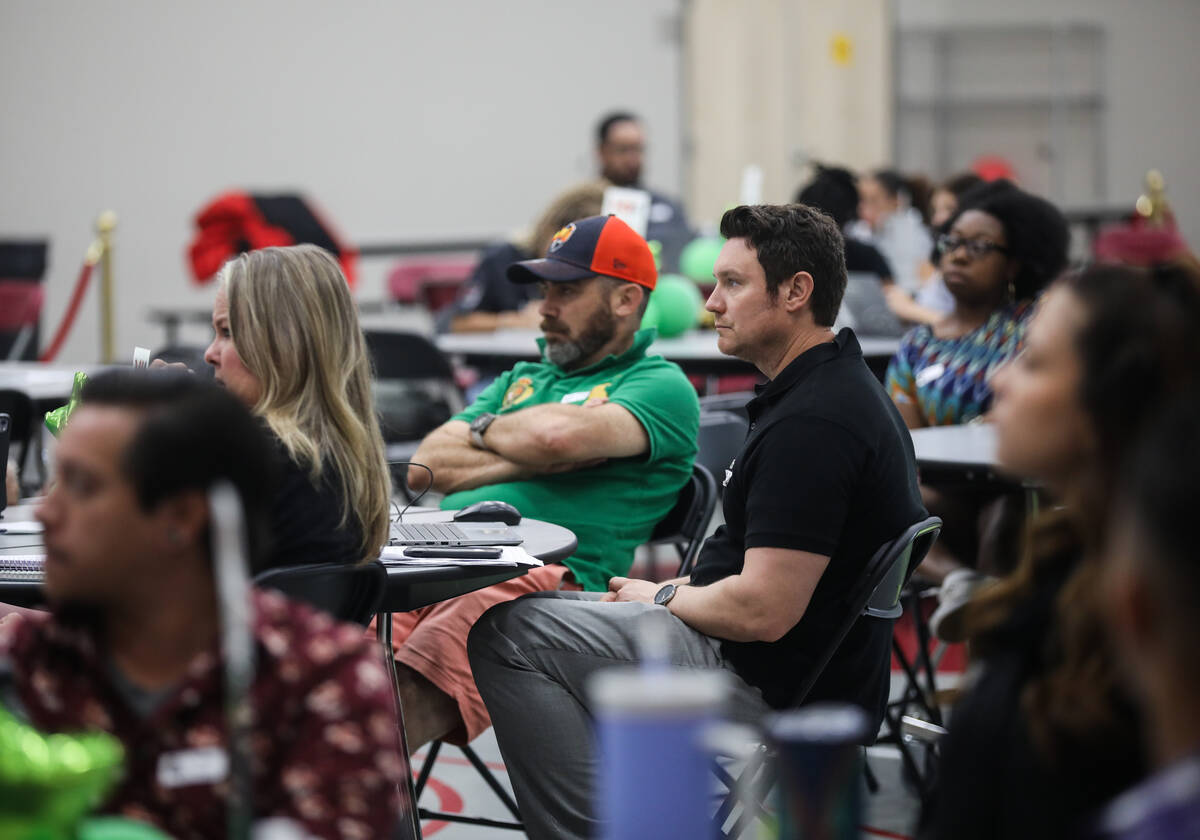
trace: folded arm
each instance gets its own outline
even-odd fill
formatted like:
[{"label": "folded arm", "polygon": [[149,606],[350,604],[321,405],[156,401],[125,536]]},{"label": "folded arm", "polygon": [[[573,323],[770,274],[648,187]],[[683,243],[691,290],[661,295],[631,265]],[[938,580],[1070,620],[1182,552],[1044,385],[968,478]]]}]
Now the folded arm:
[{"label": "folded arm", "polygon": [[485,441],[492,450],[513,462],[535,466],[567,463],[592,462],[597,460],[641,455],[649,451],[649,438],[641,424],[627,408],[611,402],[591,405],[542,404],[501,416],[487,430]]},{"label": "folded arm", "polygon": [[[536,475],[567,471],[595,465],[609,458],[637,456],[649,450],[649,440],[640,422],[624,407],[607,402],[588,406],[552,404],[539,405],[500,416],[486,429],[485,438],[489,451],[472,446],[468,422],[456,420],[448,421],[425,438],[412,459],[429,467],[434,473],[433,489],[447,493],[503,482],[521,480]],[[428,474],[416,467],[409,467],[408,486],[419,492],[429,483]]]},{"label": "folded arm", "polygon": [[[443,494],[508,481],[518,480],[530,474],[529,469],[496,453],[475,448],[470,443],[469,423],[459,420],[450,420],[424,438],[411,460],[429,467],[433,474],[433,489]],[[409,466],[407,478],[409,487],[419,493],[429,486],[429,474],[419,467]]]}]

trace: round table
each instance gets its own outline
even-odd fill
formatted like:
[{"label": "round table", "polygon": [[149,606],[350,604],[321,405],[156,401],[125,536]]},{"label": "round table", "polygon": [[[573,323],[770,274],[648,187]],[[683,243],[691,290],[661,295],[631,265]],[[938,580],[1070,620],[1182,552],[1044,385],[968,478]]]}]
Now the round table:
[{"label": "round table", "polygon": [[[388,587],[382,607],[385,612],[404,612],[441,601],[525,574],[529,567],[493,566],[410,566],[387,563]],[[544,521],[527,518],[512,528],[526,540],[522,546],[528,553],[544,562],[558,562],[570,556],[577,546],[576,536],[570,530]],[[0,577],[0,602],[24,606],[33,606],[43,603],[40,578],[18,579]],[[41,534],[0,534],[0,555],[42,554]],[[423,508],[409,510],[404,517],[404,522],[449,522],[454,512]],[[0,530],[7,524],[31,520],[36,504],[23,504],[7,509],[0,521]]]}]

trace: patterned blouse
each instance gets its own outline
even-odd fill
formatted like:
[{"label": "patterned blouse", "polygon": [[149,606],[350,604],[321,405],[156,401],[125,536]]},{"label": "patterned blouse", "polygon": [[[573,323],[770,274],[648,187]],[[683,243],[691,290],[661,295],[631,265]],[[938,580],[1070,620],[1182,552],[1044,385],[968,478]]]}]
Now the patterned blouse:
[{"label": "patterned blouse", "polygon": [[[400,814],[399,787],[409,768],[401,752],[393,697],[379,647],[357,627],[343,624],[272,592],[254,591],[257,674],[251,696],[256,718],[250,738],[254,761],[254,817],[291,819],[315,837],[366,840],[393,835]],[[89,629],[56,621],[20,618],[0,625],[0,655],[10,659],[19,711],[40,730],[50,732],[100,729],[115,735],[126,749],[125,776],[101,811],[148,822],[178,840],[225,836],[225,775],[202,758],[224,752],[226,730],[219,662],[215,653],[201,653],[193,660],[184,679],[143,719],[123,699],[106,656],[99,652]],[[193,767],[186,777],[179,767]]]},{"label": "patterned blouse", "polygon": [[996,369],[1016,356],[1022,346],[1027,322],[1034,309],[1032,300],[1006,306],[994,312],[982,326],[958,338],[942,339],[935,337],[931,326],[923,325],[910,330],[903,338],[896,354],[889,364],[886,379],[887,390],[896,405],[913,404],[929,426],[952,425],[966,423],[986,413],[992,400],[990,378]]}]

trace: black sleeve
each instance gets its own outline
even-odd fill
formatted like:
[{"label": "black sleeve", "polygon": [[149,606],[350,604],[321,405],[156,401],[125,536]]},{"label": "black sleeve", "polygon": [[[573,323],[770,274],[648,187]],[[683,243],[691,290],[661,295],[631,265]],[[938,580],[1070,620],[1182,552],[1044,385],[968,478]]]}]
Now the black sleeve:
[{"label": "black sleeve", "polygon": [[360,560],[360,530],[353,513],[344,525],[341,520],[342,502],[333,477],[327,467],[319,483],[313,483],[306,466],[297,463],[288,457],[282,444],[277,444],[278,469],[279,481],[271,509],[271,544],[265,568],[323,562],[334,563],[354,563]]},{"label": "black sleeve", "polygon": [[862,477],[867,455],[866,446],[847,429],[820,417],[787,418],[775,425],[755,448],[745,474],[750,477],[746,505],[745,548],[766,547],[804,551],[831,557],[839,544],[854,494]]},{"label": "black sleeve", "polygon": [[880,251],[872,245],[847,237],[845,250],[847,267],[847,271],[867,273],[890,280],[894,276],[890,265]]}]

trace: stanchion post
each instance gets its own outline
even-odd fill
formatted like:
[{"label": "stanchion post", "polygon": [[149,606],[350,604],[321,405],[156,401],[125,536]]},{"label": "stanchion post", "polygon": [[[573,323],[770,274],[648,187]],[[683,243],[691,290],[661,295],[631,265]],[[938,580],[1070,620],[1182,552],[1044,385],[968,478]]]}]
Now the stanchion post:
[{"label": "stanchion post", "polygon": [[115,362],[114,339],[114,319],[112,257],[112,234],[117,222],[116,214],[110,210],[100,213],[96,223],[96,227],[102,250],[100,257],[101,285],[101,356],[103,364],[111,364]]}]

